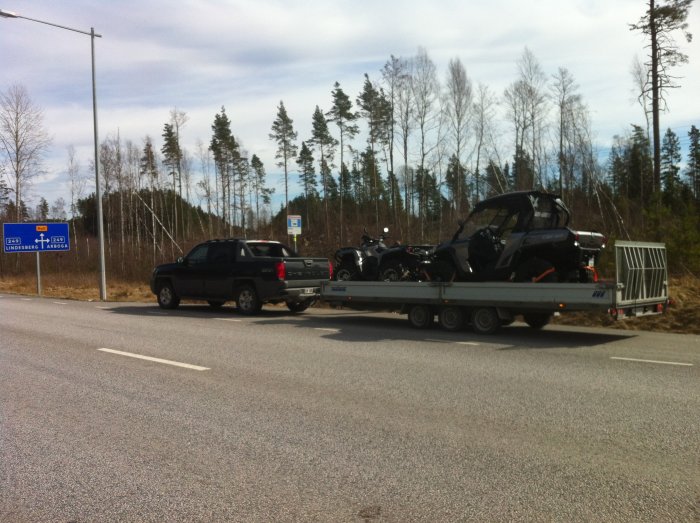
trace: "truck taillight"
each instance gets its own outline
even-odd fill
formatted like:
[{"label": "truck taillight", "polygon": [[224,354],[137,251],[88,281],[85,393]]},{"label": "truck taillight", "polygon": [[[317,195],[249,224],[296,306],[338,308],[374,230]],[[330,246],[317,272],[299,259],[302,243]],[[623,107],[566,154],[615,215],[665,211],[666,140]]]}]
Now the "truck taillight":
[{"label": "truck taillight", "polygon": [[278,280],[282,281],[286,280],[286,266],[284,262],[277,262],[276,267],[276,272]]},{"label": "truck taillight", "polygon": [[328,266],[329,264],[329,280],[332,280],[333,278],[333,265],[329,260]]}]

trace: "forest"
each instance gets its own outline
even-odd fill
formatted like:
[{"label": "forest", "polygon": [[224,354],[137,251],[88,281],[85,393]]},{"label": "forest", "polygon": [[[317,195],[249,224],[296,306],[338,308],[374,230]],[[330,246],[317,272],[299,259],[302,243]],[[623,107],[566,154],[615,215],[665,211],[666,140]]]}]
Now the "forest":
[{"label": "forest", "polygon": [[[266,167],[256,153],[245,148],[224,105],[213,117],[210,136],[191,150],[182,145],[180,135],[190,116],[175,108],[159,129],[161,140],[125,138],[111,133],[99,144],[99,167],[108,278],[145,282],[155,264],[176,259],[196,243],[209,238],[240,237],[274,239],[289,243],[286,216],[299,213],[305,227],[296,247],[303,254],[330,257],[341,246],[358,244],[364,227],[373,235],[388,226],[391,241],[435,244],[448,239],[475,202],[503,192],[536,188],[560,194],[573,213],[572,227],[600,231],[609,238],[665,242],[670,269],[675,274],[700,274],[700,131],[695,124],[683,130],[661,129],[660,118],[669,88],[678,86],[667,71],[684,57],[670,35],[672,31],[687,31],[686,16],[692,0],[670,2],[682,11],[675,25],[657,23],[665,15],[650,8],[633,29],[646,33],[655,18],[655,31],[667,30],[666,37],[649,50],[649,60],[635,60],[631,75],[639,105],[640,122],[615,137],[594,137],[591,113],[571,72],[563,66],[548,75],[528,47],[515,62],[517,75],[502,93],[471,79],[460,59],[450,60],[446,71],[440,73],[427,50],[420,48],[414,57],[390,57],[375,78],[365,73],[361,92],[347,94],[338,82],[329,87],[330,103],[325,110],[315,106],[310,135],[299,137],[282,99],[277,107],[268,138],[276,147],[276,165]],[[43,254],[43,270],[68,273],[98,271],[96,194],[85,194],[89,174],[70,148],[65,169],[70,188],[69,202],[61,198],[51,204],[43,197],[29,197],[32,180],[41,170],[41,156],[50,144],[40,113],[25,86],[14,84],[0,94],[0,219],[4,222],[67,221],[71,228],[71,252]],[[30,254],[0,254],[0,278],[33,271]],[[283,182],[271,186],[269,173],[272,168]],[[20,144],[17,131],[22,129],[29,138]],[[602,151],[598,143],[602,140],[613,145]]]}]

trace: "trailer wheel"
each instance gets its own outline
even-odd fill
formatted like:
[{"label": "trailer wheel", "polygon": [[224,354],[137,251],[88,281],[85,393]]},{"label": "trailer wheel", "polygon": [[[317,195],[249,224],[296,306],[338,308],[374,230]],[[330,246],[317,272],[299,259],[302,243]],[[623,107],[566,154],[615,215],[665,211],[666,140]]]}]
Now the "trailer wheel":
[{"label": "trailer wheel", "polygon": [[473,309],[471,316],[471,324],[474,331],[478,334],[493,334],[500,328],[501,322],[496,309],[492,307],[482,307]]},{"label": "trailer wheel", "polygon": [[465,317],[462,307],[450,306],[448,307],[444,307],[440,310],[438,318],[439,323],[442,328],[448,331],[452,331],[452,332],[460,330],[464,325],[465,321]]},{"label": "trailer wheel", "polygon": [[412,327],[419,329],[426,329],[432,326],[434,319],[434,313],[430,306],[423,305],[412,305],[408,312],[408,319]]},{"label": "trailer wheel", "polygon": [[523,318],[527,325],[534,329],[540,329],[549,323],[552,317],[552,313],[540,313],[533,312],[529,313],[523,314]]}]

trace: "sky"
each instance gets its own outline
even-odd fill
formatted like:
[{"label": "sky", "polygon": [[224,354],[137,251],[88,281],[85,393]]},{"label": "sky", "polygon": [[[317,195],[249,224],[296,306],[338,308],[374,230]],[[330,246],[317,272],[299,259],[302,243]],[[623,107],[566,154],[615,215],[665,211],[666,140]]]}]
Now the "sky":
[{"label": "sky", "polygon": [[[276,145],[268,136],[282,100],[302,141],[310,136],[311,118],[317,104],[325,112],[331,107],[331,91],[336,80],[354,102],[362,87],[366,72],[372,81],[381,81],[381,69],[391,56],[410,58],[422,47],[437,66],[439,80],[445,81],[448,61],[459,57],[474,85],[484,83],[498,96],[517,78],[517,61],[528,47],[549,77],[561,66],[570,70],[590,111],[595,141],[602,152],[609,149],[614,135],[627,133],[632,123],[643,125],[644,117],[636,98],[630,69],[635,57],[645,58],[645,39],[628,28],[644,14],[646,0],[429,0],[119,0],[0,0],[0,9],[31,18],[102,35],[95,39],[99,140],[118,134],[140,146],[149,135],[159,151],[163,127],[175,107],[189,118],[181,133],[182,145],[194,156],[198,139],[208,145],[214,116],[225,106],[234,134],[244,149],[262,159],[278,199],[285,191],[275,156]],[[43,109],[45,126],[53,141],[45,160],[45,173],[33,181],[31,194],[53,203],[59,196],[68,201],[67,147],[74,146],[89,182],[86,193],[94,191],[94,177],[87,167],[93,156],[92,98],[90,36],[22,19],[0,18],[0,91],[16,83],[25,86],[33,102]],[[681,86],[668,94],[669,109],[662,117],[662,129],[673,128],[685,145],[690,125],[700,126],[700,3],[690,10],[689,31],[697,35],[691,44],[676,34],[676,41],[691,61],[673,70]],[[509,129],[504,117],[500,124],[506,136]]]}]

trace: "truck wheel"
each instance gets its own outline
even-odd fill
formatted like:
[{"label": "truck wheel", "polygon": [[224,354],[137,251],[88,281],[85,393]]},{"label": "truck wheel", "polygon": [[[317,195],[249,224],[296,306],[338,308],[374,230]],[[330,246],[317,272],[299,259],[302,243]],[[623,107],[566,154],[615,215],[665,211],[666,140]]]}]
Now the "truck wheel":
[{"label": "truck wheel", "polygon": [[495,308],[491,307],[480,307],[473,310],[471,316],[471,325],[474,331],[478,334],[493,334],[501,327],[501,321]]},{"label": "truck wheel", "polygon": [[453,306],[444,307],[440,310],[438,318],[439,323],[442,328],[448,331],[458,331],[464,326],[465,320],[463,309],[461,307]]},{"label": "truck wheel", "polygon": [[534,329],[540,329],[549,323],[552,317],[552,313],[540,313],[532,312],[523,314],[523,318],[527,325]]},{"label": "truck wheel", "polygon": [[357,272],[355,265],[347,262],[342,262],[334,272],[334,276],[335,280],[340,281],[344,281],[355,280]]},{"label": "truck wheel", "polygon": [[424,305],[413,305],[409,310],[408,315],[408,319],[412,327],[419,329],[426,329],[432,326],[434,319],[434,314],[431,307]]},{"label": "truck wheel", "polygon": [[238,309],[242,314],[249,315],[254,315],[260,312],[262,304],[258,297],[257,293],[253,287],[249,285],[245,285],[239,288],[236,301],[237,301]]},{"label": "truck wheel", "polygon": [[293,313],[299,313],[304,311],[313,304],[315,300],[304,300],[302,301],[290,301],[286,302],[288,309]]},{"label": "truck wheel", "polygon": [[180,302],[180,298],[176,295],[173,289],[172,284],[168,282],[163,282],[160,286],[158,290],[157,299],[159,306],[164,309],[174,309],[178,306]]},{"label": "truck wheel", "polygon": [[219,300],[210,300],[207,302],[211,308],[215,309],[219,309],[224,305],[225,301]]}]

